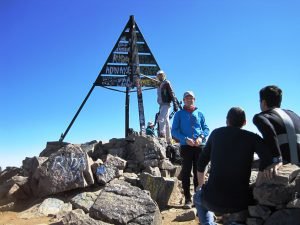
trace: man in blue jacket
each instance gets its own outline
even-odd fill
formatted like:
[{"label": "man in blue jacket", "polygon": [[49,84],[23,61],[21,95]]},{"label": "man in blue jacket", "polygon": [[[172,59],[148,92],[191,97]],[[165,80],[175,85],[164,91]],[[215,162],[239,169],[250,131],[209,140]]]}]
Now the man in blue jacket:
[{"label": "man in blue jacket", "polygon": [[193,167],[193,172],[194,190],[198,186],[197,175],[197,162],[199,155],[201,152],[206,140],[206,138],[209,134],[209,129],[205,121],[204,115],[202,114],[194,104],[195,102],[195,94],[191,91],[186,91],[183,96],[184,106],[182,110],[178,111],[175,115],[172,126],[172,131],[171,129],[172,136],[180,141],[181,151],[181,157],[183,158],[181,176],[182,174],[182,184],[184,192],[185,199],[185,203],[184,208],[188,209],[192,207],[192,202],[190,190],[190,174]]}]

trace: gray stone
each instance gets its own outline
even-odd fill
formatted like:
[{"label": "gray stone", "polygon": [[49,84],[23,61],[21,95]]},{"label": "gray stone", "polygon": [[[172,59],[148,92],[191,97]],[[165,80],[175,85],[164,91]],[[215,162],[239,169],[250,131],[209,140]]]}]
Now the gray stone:
[{"label": "gray stone", "polygon": [[109,224],[102,221],[96,220],[90,217],[88,216],[90,215],[85,214],[83,210],[79,209],[76,209],[65,214],[62,218],[62,220],[54,224],[57,225],[109,225]]},{"label": "gray stone", "polygon": [[54,141],[52,142],[47,142],[46,147],[40,154],[39,157],[48,157],[52,154],[57,152],[57,151],[63,147],[64,147],[70,143],[64,142]]},{"label": "gray stone", "polygon": [[257,218],[247,218],[246,223],[248,225],[263,225],[264,221],[263,219]]},{"label": "gray stone", "polygon": [[300,225],[300,209],[283,209],[275,212],[268,218],[264,224],[265,225]]},{"label": "gray stone", "polygon": [[146,192],[137,187],[132,186],[128,183],[124,181],[120,180],[114,180],[109,183],[103,190],[99,195],[95,203],[90,210],[90,216],[95,219],[114,224],[118,225],[129,224],[158,225],[162,223],[160,212],[156,204]]},{"label": "gray stone", "polygon": [[163,160],[159,160],[159,165],[157,166],[161,169],[168,170],[172,171],[170,170],[174,170],[175,167],[174,166],[168,159],[161,159]]},{"label": "gray stone", "polygon": [[254,206],[248,206],[249,215],[253,217],[262,218],[264,220],[266,220],[271,214],[272,213],[269,207],[260,205],[256,205]]},{"label": "gray stone", "polygon": [[48,198],[44,200],[38,208],[39,215],[40,214],[46,216],[51,215],[55,215],[61,212],[67,212],[72,210],[72,205],[69,203],[65,203],[61,200],[53,198]]},{"label": "gray stone", "polygon": [[181,222],[191,221],[196,219],[196,210],[197,209],[193,208],[189,210],[186,210],[182,213],[176,216],[176,219],[175,217],[174,221]]},{"label": "gray stone", "polygon": [[36,170],[32,178],[30,185],[34,194],[40,197],[52,194],[63,192],[69,190],[90,186],[94,183],[93,175],[91,169],[91,165],[92,161],[86,153],[82,151],[80,147],[70,144],[49,156],[47,160],[40,166]]},{"label": "gray stone", "polygon": [[150,174],[154,176],[160,177],[162,176],[160,171],[158,167],[153,167],[147,166],[144,171],[145,172]]},{"label": "gray stone", "polygon": [[264,205],[272,206],[281,207],[285,206],[288,202],[292,200],[296,189],[296,184],[295,180],[300,171],[299,167],[291,164],[287,164],[280,167],[278,171],[278,175],[271,179],[264,180],[258,185],[254,187],[253,193],[254,197],[258,202],[259,204]]},{"label": "gray stone", "polygon": [[91,155],[93,152],[96,144],[97,146],[98,142],[99,141],[94,140],[92,141],[81,144],[80,145],[81,149],[85,152],[89,154],[87,155]]},{"label": "gray stone", "polygon": [[14,176],[1,184],[0,187],[0,204],[6,204],[12,201],[28,199],[31,195],[31,191],[27,181],[28,181],[28,177],[18,176]]},{"label": "gray stone", "polygon": [[165,209],[167,206],[172,205],[178,205],[182,200],[182,194],[181,194],[178,182],[179,181],[175,178],[171,178],[155,177],[150,174],[146,173],[142,173],[141,175],[140,173],[140,180],[141,184],[145,190],[149,190],[151,194],[152,199],[156,201],[158,204],[160,209]]},{"label": "gray stone", "polygon": [[105,164],[106,163],[108,163],[113,165],[119,169],[120,170],[124,170],[126,166],[126,162],[127,164],[126,160],[123,159],[119,157],[108,154],[106,160]]},{"label": "gray stone", "polygon": [[24,171],[24,176],[29,177],[31,177],[35,171],[41,164],[47,160],[47,157],[31,157],[33,158],[26,157],[22,162],[22,167]]},{"label": "gray stone", "polygon": [[6,167],[6,169],[5,170],[1,172],[0,177],[0,185],[8,180],[13,177],[17,175],[21,175],[23,174],[23,170],[21,168],[15,167]]},{"label": "gray stone", "polygon": [[81,209],[88,213],[90,209],[94,203],[98,196],[100,192],[101,191],[97,191],[95,192],[85,192],[78,194],[72,198],[70,202],[72,203],[73,207],[74,208]]},{"label": "gray stone", "polygon": [[124,180],[134,186],[140,186],[138,185],[139,183],[139,179],[137,174],[133,173],[124,173],[123,176]]},{"label": "gray stone", "polygon": [[295,199],[289,202],[286,207],[289,208],[299,208],[300,210],[300,198],[296,198],[298,199]]}]

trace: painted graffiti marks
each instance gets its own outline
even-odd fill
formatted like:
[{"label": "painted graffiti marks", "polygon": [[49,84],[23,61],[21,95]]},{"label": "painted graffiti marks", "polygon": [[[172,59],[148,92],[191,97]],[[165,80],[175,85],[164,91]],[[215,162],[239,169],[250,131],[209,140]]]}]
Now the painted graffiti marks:
[{"label": "painted graffiti marks", "polygon": [[66,183],[71,183],[76,181],[79,182],[83,182],[83,177],[82,173],[85,169],[87,165],[86,159],[84,153],[78,153],[76,154],[72,152],[69,154],[59,155],[54,158],[51,170],[54,171],[54,175],[63,183],[68,184]]},{"label": "painted graffiti marks", "polygon": [[113,62],[111,63],[127,63],[127,64],[129,63],[129,59],[128,55],[124,54],[119,54],[115,53],[111,56],[113,56],[111,61]]},{"label": "painted graffiti marks", "polygon": [[128,53],[130,49],[128,43],[128,41],[120,41],[117,46],[114,50],[114,52],[124,53]]},{"label": "painted graffiti marks", "polygon": [[103,76],[102,79],[102,85],[105,86],[115,86],[126,87],[130,87],[132,86],[132,82],[131,82],[129,77],[128,76],[124,77],[119,77],[107,76]]},{"label": "painted graffiti marks", "polygon": [[121,75],[129,75],[131,73],[131,69],[130,66],[116,66],[118,65],[114,66],[108,65],[104,67],[102,72],[100,72],[104,74]]},{"label": "painted graffiti marks", "polygon": [[[133,87],[133,84],[128,76],[124,77],[106,76],[102,76],[102,85],[105,86],[111,86],[128,87]],[[140,85],[143,87],[157,87],[157,82],[148,78],[141,78],[140,81]]]},{"label": "painted graffiti marks", "polygon": [[155,81],[148,78],[141,78],[140,81],[140,85],[144,87],[156,87],[158,86],[158,82]]},{"label": "painted graffiti marks", "polygon": [[154,75],[152,76],[156,75],[156,74],[159,69],[159,67],[155,65],[153,66],[144,66],[140,65],[140,71],[142,74],[149,75]]}]

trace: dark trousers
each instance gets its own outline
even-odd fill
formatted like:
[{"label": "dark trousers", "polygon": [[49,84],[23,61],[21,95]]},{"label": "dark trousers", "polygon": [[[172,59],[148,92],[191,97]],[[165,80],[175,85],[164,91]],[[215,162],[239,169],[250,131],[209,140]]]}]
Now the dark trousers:
[{"label": "dark trousers", "polygon": [[187,201],[191,200],[190,185],[190,177],[192,169],[193,169],[193,175],[194,191],[198,185],[197,174],[197,161],[202,150],[202,146],[196,147],[192,147],[187,145],[183,145],[182,147],[181,145],[181,157],[183,158],[181,174],[182,178],[182,186],[184,191],[184,195],[186,200]]}]

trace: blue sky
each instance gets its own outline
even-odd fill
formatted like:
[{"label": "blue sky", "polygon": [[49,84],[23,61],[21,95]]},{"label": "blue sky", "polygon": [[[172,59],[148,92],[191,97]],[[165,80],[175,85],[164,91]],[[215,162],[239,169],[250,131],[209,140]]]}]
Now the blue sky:
[{"label": "blue sky", "polygon": [[[185,90],[193,90],[196,95],[196,104],[204,114],[211,130],[225,125],[225,116],[230,107],[239,106],[245,109],[248,121],[246,129],[258,132],[252,123],[252,116],[259,111],[258,92],[264,85],[275,84],[283,89],[284,94],[282,107],[291,109],[299,114],[300,110],[299,100],[300,66],[300,2],[296,0],[226,0],[222,1],[186,0],[153,0],[149,1],[131,0],[90,0],[86,1],[66,0],[0,0],[0,166],[20,166],[22,161],[26,157],[36,156],[45,148],[47,141],[57,141],[69,124],[94,82],[128,20],[130,15],[134,15],[136,21],[159,65],[167,74],[179,99]],[[93,140],[107,141],[111,138],[124,136],[125,94],[96,87],[64,140],[73,143],[82,143]],[[143,92],[146,121],[153,120],[158,108],[156,102],[156,90]],[[136,93],[131,93],[130,98],[130,126],[139,131],[139,125]]]}]

